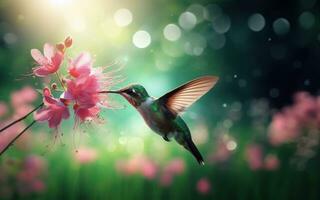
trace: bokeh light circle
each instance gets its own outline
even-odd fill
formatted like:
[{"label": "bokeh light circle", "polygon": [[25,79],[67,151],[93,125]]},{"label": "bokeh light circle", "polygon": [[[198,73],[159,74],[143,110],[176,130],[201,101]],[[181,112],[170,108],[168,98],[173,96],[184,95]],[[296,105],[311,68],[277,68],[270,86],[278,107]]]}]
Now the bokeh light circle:
[{"label": "bokeh light circle", "polygon": [[145,48],[149,46],[151,42],[151,38],[150,34],[146,31],[142,30],[140,30],[136,32],[133,36],[132,40],[134,45],[139,48]]},{"label": "bokeh light circle", "polygon": [[265,20],[263,16],[264,15],[258,14],[260,13],[256,13],[252,15],[251,15],[248,20],[248,25],[251,30],[257,32],[261,31],[265,26]]},{"label": "bokeh light circle", "polygon": [[182,28],[186,30],[190,30],[194,28],[197,22],[197,19],[195,15],[191,12],[187,12],[189,11],[182,13],[179,18],[179,24]]},{"label": "bokeh light circle", "polygon": [[193,4],[188,7],[187,11],[190,12],[196,16],[197,23],[199,23],[203,21],[205,16],[209,14],[206,13],[208,13],[207,9],[203,6],[199,4]]},{"label": "bokeh light circle", "polygon": [[274,32],[278,35],[283,35],[287,34],[290,30],[290,24],[288,20],[284,18],[279,18],[273,22],[273,28]]},{"label": "bokeh light circle", "polygon": [[309,29],[312,28],[315,22],[315,17],[311,12],[305,11],[307,12],[303,12],[299,17],[299,23],[301,27],[305,29]]},{"label": "bokeh light circle", "polygon": [[181,31],[179,27],[177,25],[173,24],[169,24],[164,28],[163,33],[165,38],[170,41],[174,41],[178,40],[181,36]]},{"label": "bokeh light circle", "polygon": [[118,25],[120,27],[124,27],[129,25],[132,21],[132,15],[131,11],[125,8],[122,8],[118,10],[114,13],[114,20],[117,26]]},{"label": "bokeh light circle", "polygon": [[214,30],[218,33],[222,34],[228,32],[229,28],[230,30],[231,25],[231,21],[229,16],[225,15],[222,15],[214,19],[212,23],[213,27]]}]

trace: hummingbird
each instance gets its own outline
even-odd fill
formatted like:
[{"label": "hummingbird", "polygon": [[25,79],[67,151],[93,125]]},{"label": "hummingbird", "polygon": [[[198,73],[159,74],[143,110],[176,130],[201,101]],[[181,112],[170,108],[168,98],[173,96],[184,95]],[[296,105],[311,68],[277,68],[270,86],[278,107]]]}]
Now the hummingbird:
[{"label": "hummingbird", "polygon": [[190,131],[187,125],[180,115],[184,111],[205,94],[216,84],[219,78],[215,76],[203,76],[190,81],[172,90],[159,98],[155,98],[149,95],[145,88],[139,84],[132,84],[119,90],[113,91],[106,91],[102,93],[116,93],[122,95],[141,115],[148,126],[156,133],[163,137],[164,140],[168,142],[173,138],[193,155],[200,165],[204,165],[203,157],[192,140]]}]

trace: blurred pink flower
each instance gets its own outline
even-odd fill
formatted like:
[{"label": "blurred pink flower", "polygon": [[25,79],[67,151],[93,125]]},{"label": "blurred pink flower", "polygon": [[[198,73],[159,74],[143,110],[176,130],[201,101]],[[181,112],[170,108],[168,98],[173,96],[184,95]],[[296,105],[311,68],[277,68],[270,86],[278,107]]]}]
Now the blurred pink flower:
[{"label": "blurred pink flower", "polygon": [[1,117],[6,114],[8,110],[7,106],[4,102],[0,102],[0,117]]},{"label": "blurred pink flower", "polygon": [[157,167],[151,160],[147,159],[145,159],[142,164],[141,169],[141,171],[144,177],[146,177],[148,179],[154,179],[156,177],[157,171]]},{"label": "blurred pink flower", "polygon": [[183,160],[178,158],[176,159],[175,159],[171,161],[165,166],[164,170],[166,173],[177,174],[182,174],[185,170],[185,164]]},{"label": "blurred pink flower", "polygon": [[286,142],[291,141],[295,139],[299,136],[300,132],[300,128],[299,124],[297,120],[288,108],[284,113],[279,113],[275,114],[269,128],[269,137],[271,144],[275,145],[279,145]]},{"label": "blurred pink flower", "polygon": [[220,136],[219,137],[215,146],[215,148],[213,152],[209,154],[208,159],[209,161],[213,163],[216,162],[224,162],[228,160],[232,154],[232,150],[233,152],[236,148],[236,143],[234,139],[230,136],[228,134],[224,134]]},{"label": "blurred pink flower", "polygon": [[43,91],[43,100],[45,107],[41,109],[34,113],[34,117],[36,121],[43,122],[48,121],[49,127],[57,129],[63,119],[65,119],[69,118],[69,111],[67,106],[59,100],[52,97],[50,90],[46,87]]},{"label": "blurred pink flower", "polygon": [[11,103],[14,108],[17,108],[21,106],[23,107],[24,106],[27,104],[31,103],[37,99],[38,95],[38,93],[33,88],[29,86],[26,86],[19,90],[12,93],[11,94]]},{"label": "blurred pink flower", "polygon": [[263,154],[261,146],[257,144],[250,144],[246,149],[246,158],[248,163],[251,170],[257,170],[262,168],[263,166]]},{"label": "blurred pink flower", "polygon": [[264,168],[267,170],[275,170],[279,168],[280,162],[277,156],[275,155],[270,154],[266,156],[264,160]]},{"label": "blurred pink flower", "polygon": [[39,192],[37,193],[42,192],[46,189],[46,187],[43,181],[39,180],[34,180],[32,183],[32,188],[34,192]]},{"label": "blurred pink flower", "polygon": [[74,153],[75,160],[82,164],[92,163],[93,162],[97,159],[98,155],[96,150],[91,148],[85,147],[83,147],[79,149]]},{"label": "blurred pink flower", "polygon": [[19,188],[18,188],[20,193],[25,194],[35,192],[41,192],[45,189],[45,185],[42,180],[41,180],[46,173],[47,171],[47,164],[45,160],[41,157],[36,155],[29,155],[24,161],[22,169],[17,175],[17,179]]},{"label": "blurred pink flower", "polygon": [[206,178],[201,178],[197,183],[197,188],[198,192],[202,194],[206,194],[210,192],[211,186],[210,181]]},{"label": "blurred pink flower", "polygon": [[33,68],[33,72],[36,76],[43,77],[44,77],[50,74],[57,72],[63,60],[63,53],[56,49],[53,45],[46,43],[43,50],[44,51],[44,55],[37,49],[32,49],[31,51],[31,55],[38,65],[37,67]]},{"label": "blurred pink flower", "polygon": [[164,186],[168,186],[171,185],[173,179],[173,175],[169,173],[166,173],[162,174],[162,175],[160,179],[160,184]]},{"label": "blurred pink flower", "polygon": [[126,175],[139,174],[140,174],[146,178],[149,179],[153,179],[156,177],[158,169],[156,164],[151,160],[148,158],[144,156],[138,155],[126,161],[121,160],[116,163],[116,167],[117,171],[122,172]]},{"label": "blurred pink flower", "polygon": [[317,108],[317,102],[316,98],[315,98],[308,93],[306,92],[300,92],[296,94],[294,98],[294,104],[291,109],[292,109],[293,113],[297,119],[301,124],[305,124],[305,125],[309,124],[314,125],[316,118],[317,114],[317,110],[319,112],[316,108]]},{"label": "blurred pink flower", "polygon": [[171,161],[165,166],[164,166],[160,179],[160,183],[164,186],[169,186],[172,182],[174,176],[181,174],[185,171],[185,165],[183,160],[178,158]]}]

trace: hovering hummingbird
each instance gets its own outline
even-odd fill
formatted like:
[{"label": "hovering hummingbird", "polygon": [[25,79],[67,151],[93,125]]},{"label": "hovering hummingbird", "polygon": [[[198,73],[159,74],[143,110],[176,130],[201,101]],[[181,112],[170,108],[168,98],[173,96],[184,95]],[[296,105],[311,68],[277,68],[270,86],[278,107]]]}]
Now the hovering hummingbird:
[{"label": "hovering hummingbird", "polygon": [[219,78],[214,76],[203,76],[188,82],[171,91],[159,98],[150,97],[143,85],[136,84],[130,85],[122,89],[115,91],[106,91],[102,93],[116,93],[122,95],[131,105],[135,107],[142,116],[147,125],[155,132],[163,137],[164,140],[169,142],[172,137],[181,145],[193,154],[193,155],[197,160],[199,164],[204,165],[204,160],[194,143],[193,143],[189,128],[180,116],[180,114],[211,89],[215,85]]}]

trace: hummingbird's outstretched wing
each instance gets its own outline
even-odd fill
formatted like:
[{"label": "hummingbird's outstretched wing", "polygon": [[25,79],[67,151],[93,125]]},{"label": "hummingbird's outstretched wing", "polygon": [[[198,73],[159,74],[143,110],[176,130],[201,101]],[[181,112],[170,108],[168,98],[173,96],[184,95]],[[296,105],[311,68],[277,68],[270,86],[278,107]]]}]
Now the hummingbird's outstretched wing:
[{"label": "hummingbird's outstretched wing", "polygon": [[180,86],[164,95],[158,99],[161,103],[167,107],[173,114],[177,115],[182,112],[190,106],[202,96],[206,93],[215,85],[219,78],[215,76],[204,76],[199,78],[198,78],[188,82]]}]

